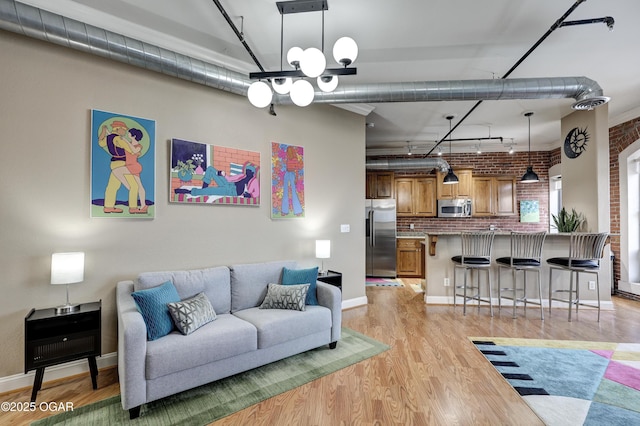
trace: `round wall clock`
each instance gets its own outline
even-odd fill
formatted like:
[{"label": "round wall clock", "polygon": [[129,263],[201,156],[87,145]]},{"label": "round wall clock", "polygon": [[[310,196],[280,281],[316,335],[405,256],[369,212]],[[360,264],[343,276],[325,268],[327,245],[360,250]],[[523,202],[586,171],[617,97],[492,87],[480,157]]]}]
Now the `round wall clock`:
[{"label": "round wall clock", "polygon": [[569,131],[565,139],[564,144],[564,151],[566,156],[571,159],[577,158],[579,156],[586,150],[588,141],[589,141],[589,136],[587,132],[587,128],[581,129],[576,127]]}]

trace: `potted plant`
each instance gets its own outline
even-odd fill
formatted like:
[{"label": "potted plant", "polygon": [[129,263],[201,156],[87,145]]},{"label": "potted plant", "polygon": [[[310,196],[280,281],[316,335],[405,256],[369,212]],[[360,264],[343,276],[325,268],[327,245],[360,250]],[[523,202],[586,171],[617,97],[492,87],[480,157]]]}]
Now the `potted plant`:
[{"label": "potted plant", "polygon": [[185,162],[178,160],[177,165],[174,169],[177,173],[178,176],[181,181],[187,182],[192,179],[194,168],[195,170],[195,165],[193,164],[193,160],[190,159]]},{"label": "potted plant", "polygon": [[552,214],[552,217],[554,224],[553,226],[560,232],[574,232],[578,230],[584,223],[586,219],[582,213],[578,213],[575,209],[572,209],[570,213],[563,207],[557,216]]}]

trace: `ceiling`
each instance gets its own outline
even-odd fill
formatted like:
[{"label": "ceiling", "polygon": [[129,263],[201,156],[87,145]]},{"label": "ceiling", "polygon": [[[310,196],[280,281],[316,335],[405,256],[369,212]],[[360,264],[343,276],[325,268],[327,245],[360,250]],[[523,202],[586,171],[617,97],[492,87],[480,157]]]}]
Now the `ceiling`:
[{"label": "ceiling", "polygon": [[[357,67],[358,75],[341,77],[341,82],[362,83],[491,79],[500,78],[525,54],[575,2],[568,0],[483,0],[328,0],[329,8],[325,13],[325,43],[329,66],[336,67],[330,52],[334,42],[341,36],[351,36],[359,45],[359,55],[353,66]],[[521,78],[584,76],[596,81],[611,100],[608,105],[610,126],[640,116],[640,56],[637,51],[640,40],[640,2],[636,0],[592,1],[582,2],[566,20],[570,21],[610,16],[615,19],[614,31],[610,32],[604,23],[563,27],[553,31],[509,77]],[[247,74],[259,70],[228,25],[212,0],[55,0],[21,0],[21,2]],[[531,150],[547,150],[560,146],[560,119],[571,113],[572,99],[485,101],[455,129],[452,138],[502,137],[504,141],[481,142],[482,151],[506,151],[513,141],[515,151],[526,151],[528,142],[528,124],[523,112],[531,111]],[[367,114],[366,142],[368,153],[400,152],[411,146],[414,153],[426,152],[447,134],[450,125],[444,116],[455,115],[453,126],[472,108],[476,101],[442,101],[414,103],[383,103],[354,106],[363,114]],[[220,1],[238,28],[242,28],[246,41],[267,71],[280,70],[280,33],[281,17],[273,0]],[[313,12],[284,15],[284,53],[292,46],[321,47],[322,13]],[[454,152],[473,152],[479,142],[453,142]]]}]

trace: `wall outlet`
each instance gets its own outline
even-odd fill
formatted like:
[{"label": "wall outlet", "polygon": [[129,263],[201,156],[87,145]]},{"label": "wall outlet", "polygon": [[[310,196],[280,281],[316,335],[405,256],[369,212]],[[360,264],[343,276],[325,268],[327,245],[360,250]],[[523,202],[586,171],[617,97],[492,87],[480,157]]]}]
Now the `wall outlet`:
[{"label": "wall outlet", "polygon": [[444,278],[444,286],[450,286],[450,279],[448,278]]},{"label": "wall outlet", "polygon": [[589,281],[588,284],[589,290],[596,290],[596,282],[594,281]]},{"label": "wall outlet", "polygon": [[340,232],[342,233],[346,233],[350,232],[350,225],[348,224],[341,224],[340,227]]},{"label": "wall outlet", "polygon": [[412,222],[409,227],[410,227],[410,230],[414,230],[414,225]]}]

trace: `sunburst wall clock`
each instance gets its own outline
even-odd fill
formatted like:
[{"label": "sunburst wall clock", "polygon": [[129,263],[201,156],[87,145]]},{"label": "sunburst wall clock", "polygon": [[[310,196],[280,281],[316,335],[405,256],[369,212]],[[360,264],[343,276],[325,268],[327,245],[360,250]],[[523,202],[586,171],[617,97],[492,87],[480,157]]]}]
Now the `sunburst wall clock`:
[{"label": "sunburst wall clock", "polygon": [[566,156],[571,159],[574,159],[581,155],[586,150],[589,139],[589,135],[587,131],[587,126],[583,129],[576,127],[569,131],[565,138],[564,145],[564,151]]}]

